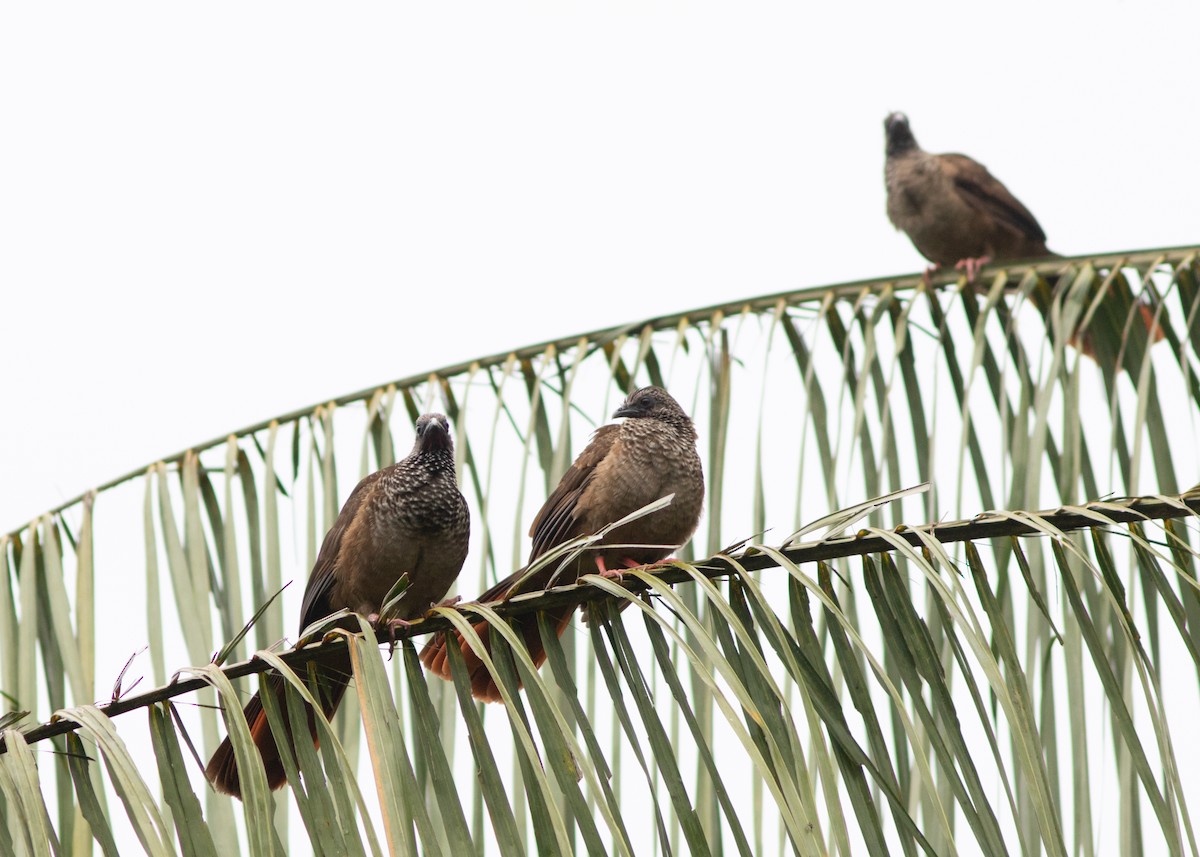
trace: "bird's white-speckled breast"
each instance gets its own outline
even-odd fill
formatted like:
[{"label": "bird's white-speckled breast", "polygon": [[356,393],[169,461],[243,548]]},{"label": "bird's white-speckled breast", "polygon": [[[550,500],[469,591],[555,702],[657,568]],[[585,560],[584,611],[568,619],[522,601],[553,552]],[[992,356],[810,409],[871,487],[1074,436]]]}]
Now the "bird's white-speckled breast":
[{"label": "bird's white-speckled breast", "polygon": [[453,461],[446,452],[444,461],[439,460],[441,452],[406,460],[384,477],[384,481],[373,494],[366,517],[372,524],[365,540],[368,555],[359,559],[372,572],[368,575],[356,575],[356,591],[346,593],[348,602],[379,605],[400,574],[408,573],[410,589],[406,595],[408,619],[418,616],[433,602],[443,597],[460,570],[466,554],[469,529],[469,511],[454,481]]}]

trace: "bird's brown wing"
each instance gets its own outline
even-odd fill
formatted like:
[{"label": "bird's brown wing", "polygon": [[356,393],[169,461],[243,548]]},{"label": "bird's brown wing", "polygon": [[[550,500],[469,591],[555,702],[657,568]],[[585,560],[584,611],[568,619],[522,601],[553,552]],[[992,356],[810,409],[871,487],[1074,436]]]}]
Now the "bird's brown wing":
[{"label": "bird's brown wing", "polygon": [[[551,549],[572,539],[587,534],[578,530],[579,518],[577,514],[579,501],[594,475],[596,467],[611,451],[619,434],[619,425],[604,425],[596,431],[591,441],[563,476],[558,485],[546,500],[533,521],[529,533],[532,538],[530,563]],[[484,603],[504,598],[514,583],[526,574],[526,568],[521,568],[480,594],[476,600]],[[554,569],[545,569],[542,573],[527,581],[522,588],[531,590],[546,587]]]},{"label": "bird's brown wing", "polygon": [[1046,238],[1044,232],[1032,214],[1015,196],[980,163],[969,157],[961,154],[950,153],[938,156],[962,199],[970,206],[1010,225],[1032,240],[1045,243]]},{"label": "bird's brown wing", "polygon": [[326,534],[309,577],[302,602],[300,630],[317,620],[339,609],[329,602],[329,595],[337,580],[337,561],[344,535],[357,514],[364,500],[386,469],[370,474],[359,482],[342,508],[339,516]]},{"label": "bird's brown wing", "polygon": [[605,425],[597,430],[588,446],[583,450],[547,499],[531,525],[532,548],[530,560],[534,560],[547,551],[571,539],[586,534],[577,531],[578,505],[581,497],[596,472],[596,468],[612,450],[620,433],[620,425]]}]

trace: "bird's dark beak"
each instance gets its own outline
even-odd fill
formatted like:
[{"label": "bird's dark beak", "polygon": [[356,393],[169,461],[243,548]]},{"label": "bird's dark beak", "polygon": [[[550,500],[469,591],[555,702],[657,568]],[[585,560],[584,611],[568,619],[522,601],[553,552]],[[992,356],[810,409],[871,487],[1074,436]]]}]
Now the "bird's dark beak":
[{"label": "bird's dark beak", "polygon": [[626,417],[636,417],[642,415],[642,411],[636,406],[625,403],[614,412],[612,418],[614,419]]}]

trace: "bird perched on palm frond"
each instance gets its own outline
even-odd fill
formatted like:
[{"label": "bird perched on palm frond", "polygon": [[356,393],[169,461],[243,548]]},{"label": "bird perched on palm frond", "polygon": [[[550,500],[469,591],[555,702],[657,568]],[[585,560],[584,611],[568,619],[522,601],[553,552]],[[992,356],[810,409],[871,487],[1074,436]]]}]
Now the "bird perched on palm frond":
[{"label": "bird perched on palm frond", "polygon": [[[537,515],[530,530],[533,541],[530,563],[567,542],[592,534],[671,494],[671,504],[613,529],[563,569],[552,561],[520,583],[520,592],[548,588],[556,578],[568,583],[589,572],[616,577],[621,569],[657,562],[691,537],[698,524],[704,497],[704,482],[701,462],[696,447],[697,435],[690,417],[663,388],[651,386],[634,391],[614,413],[613,419],[624,418],[624,423],[601,426],[562,478]],[[435,636],[420,653],[421,660],[434,674],[450,679],[450,668],[446,649],[448,639],[462,651],[470,674],[473,696],[486,701],[501,700],[498,684],[458,631]],[[547,655],[534,617],[514,621],[535,665],[541,666]],[[515,594],[514,587],[527,573],[523,568],[482,594],[479,602],[499,601]],[[567,605],[552,612],[549,618],[561,637],[575,608]],[[473,625],[490,652],[490,628],[485,621]]]},{"label": "bird perched on palm frond", "polygon": [[[415,444],[407,458],[369,475],[357,484],[323,542],[304,593],[300,629],[343,608],[366,615],[378,613],[387,595],[403,574],[408,576],[408,586],[400,600],[398,622],[419,617],[444,596],[457,577],[467,555],[470,521],[468,508],[456,482],[452,440],[445,415],[426,413],[417,420]],[[269,788],[280,788],[286,780],[285,768],[257,692],[244,709],[252,737],[265,765]],[[317,691],[325,716],[330,718],[339,705],[351,674],[349,655],[344,647],[316,659]],[[241,779],[228,737],[210,759],[205,772],[218,791],[241,798]],[[315,741],[317,730],[314,712],[308,711],[307,737]],[[276,674],[270,681],[277,695],[284,690],[284,679]]]},{"label": "bird perched on palm frond", "polygon": [[[952,266],[964,272],[971,283],[981,267],[991,261],[1058,257],[1046,247],[1046,235],[1034,215],[986,167],[964,154],[929,154],[917,144],[906,115],[895,111],[885,119],[886,150],[885,177],[888,217],[896,228],[906,233],[918,251],[934,264],[925,271],[925,280],[939,268]],[[1150,345],[1165,337],[1155,318],[1155,306],[1143,298],[1133,307],[1149,336]],[[1068,342],[1091,358],[1099,360],[1097,337],[1091,329],[1075,330],[1069,333]],[[1114,313],[1126,312],[1120,296],[1106,296]],[[1048,316],[1047,302],[1038,307]],[[1051,286],[1058,278],[1050,277]]]},{"label": "bird perched on palm frond", "polygon": [[885,119],[886,145],[885,177],[888,217],[896,228],[906,233],[918,251],[934,265],[927,274],[938,268],[952,266],[964,270],[972,282],[980,267],[990,261],[1055,256],[1046,247],[1046,235],[1031,212],[980,163],[963,154],[932,154],[919,147],[904,113],[894,112]]}]

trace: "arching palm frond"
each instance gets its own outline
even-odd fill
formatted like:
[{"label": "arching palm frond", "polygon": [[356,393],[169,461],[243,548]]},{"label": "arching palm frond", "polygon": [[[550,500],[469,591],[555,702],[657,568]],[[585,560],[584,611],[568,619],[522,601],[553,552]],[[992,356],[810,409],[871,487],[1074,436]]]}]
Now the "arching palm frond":
[{"label": "arching palm frond", "polygon": [[[114,481],[4,537],[0,557],[0,686],[23,720],[8,719],[0,765],[0,851],[35,854],[142,846],[149,853],[274,853],[303,840],[322,853],[598,852],[693,853],[1097,852],[1102,842],[1196,853],[1187,799],[1198,788],[1179,761],[1200,667],[1191,507],[1178,494],[1196,479],[1197,250],[1185,248],[990,270],[979,285],[924,289],[916,278],[875,281],[752,299],[528,348],[398,381],[242,430]],[[282,799],[251,787],[244,808],[204,790],[186,742],[211,750],[218,738],[217,702],[236,703],[243,688],[212,665],[196,672],[212,690],[154,701],[149,728],[97,712],[97,675],[113,675],[140,641],[149,641],[153,685],[166,685],[171,667],[205,663],[287,579],[304,575],[339,504],[338,459],[346,480],[392,461],[395,434],[433,404],[450,414],[477,529],[459,591],[469,597],[522,563],[524,526],[585,439],[631,385],[667,385],[697,420],[709,483],[705,524],[670,576],[632,574],[645,599],[613,590],[588,611],[596,620],[551,646],[542,672],[502,646],[492,665],[502,685],[519,674],[527,689],[481,711],[457,684],[424,679],[406,642],[389,665],[369,637],[349,639],[361,701],[336,719],[318,751],[292,758],[301,786]],[[788,534],[835,509],[928,480],[933,490],[871,511],[864,536],[781,553]],[[288,590],[226,655],[235,661],[278,641],[298,595]],[[98,625],[97,592],[117,586],[146,593],[146,616]],[[13,725],[37,738],[50,712],[79,725],[77,736],[24,745]],[[692,560],[749,539],[753,547],[715,564],[721,585]],[[236,747],[246,748],[239,704],[222,704]],[[997,517],[929,530],[913,526],[998,509]],[[1145,493],[1167,496],[1130,505],[1082,502]],[[582,596],[573,588],[535,597],[525,607]],[[452,610],[440,622],[470,623]]]}]

